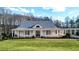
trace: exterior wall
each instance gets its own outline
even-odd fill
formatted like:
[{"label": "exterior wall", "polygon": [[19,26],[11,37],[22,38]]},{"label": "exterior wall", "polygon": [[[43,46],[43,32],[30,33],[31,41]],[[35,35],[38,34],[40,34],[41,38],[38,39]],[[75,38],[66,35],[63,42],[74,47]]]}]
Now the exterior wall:
[{"label": "exterior wall", "polygon": [[[31,29],[26,29],[22,28],[24,29],[21,28],[19,29],[12,29],[12,34],[14,32],[16,36],[17,34],[17,37],[29,37],[36,36],[36,30],[39,30],[40,32],[40,36],[49,37],[60,37],[64,36],[67,32],[69,33],[70,31],[70,34],[73,35],[71,36],[76,35],[77,31],[78,29],[79,31],[79,28],[68,28],[58,29],[60,28],[53,29],[55,28],[51,29],[41,29],[42,28],[38,29],[37,28]],[[30,35],[25,35],[25,31],[27,31],[28,30],[32,30],[34,32],[30,32]],[[51,34],[50,35],[46,35],[46,34],[45,30],[50,30],[51,32]],[[74,34],[72,34],[72,30],[74,30]],[[21,33],[19,33],[19,31],[24,31]],[[57,30],[57,35],[55,31]],[[1,30],[1,32],[2,32],[2,31]],[[69,30],[69,32],[68,31]]]},{"label": "exterior wall", "polygon": [[[40,38],[41,36],[46,37],[60,37],[64,35],[64,30],[62,29],[32,29],[30,30],[26,29],[28,30],[12,30],[12,33],[14,31],[15,35],[17,35],[17,37],[32,37],[32,36],[36,37],[36,32],[37,30],[40,31]],[[46,35],[46,30],[50,30],[50,34],[48,35]],[[25,31],[30,31],[29,35],[25,35]]]},{"label": "exterior wall", "polygon": [[68,33],[71,35],[76,35],[77,31],[78,29],[79,31],[79,28],[65,28],[63,29],[65,34]]},{"label": "exterior wall", "polygon": [[[32,32],[30,32],[29,35],[25,34],[25,31],[23,30],[15,30],[15,35],[17,35],[17,37],[31,37],[35,34]],[[27,30],[26,29],[26,31],[27,31]],[[20,31],[20,32],[19,33],[19,31]],[[21,33],[21,31],[22,31],[22,32]]]}]

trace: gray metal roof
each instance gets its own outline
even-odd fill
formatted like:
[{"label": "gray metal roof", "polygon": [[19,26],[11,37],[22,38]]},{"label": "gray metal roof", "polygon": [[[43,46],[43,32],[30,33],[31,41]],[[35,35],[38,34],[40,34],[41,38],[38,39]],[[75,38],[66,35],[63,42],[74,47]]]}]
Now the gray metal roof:
[{"label": "gray metal roof", "polygon": [[53,24],[52,20],[48,20],[44,21],[40,20],[42,21],[35,21],[31,20],[33,21],[26,21],[22,23],[21,24],[18,28],[34,28],[32,27],[38,24],[43,28],[58,28]]}]

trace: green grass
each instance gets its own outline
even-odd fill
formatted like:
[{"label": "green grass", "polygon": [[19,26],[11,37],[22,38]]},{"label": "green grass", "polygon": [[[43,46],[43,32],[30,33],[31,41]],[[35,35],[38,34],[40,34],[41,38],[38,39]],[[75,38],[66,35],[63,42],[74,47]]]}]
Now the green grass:
[{"label": "green grass", "polygon": [[0,41],[0,51],[79,51],[79,41],[75,40],[70,40],[58,39],[54,40],[56,39],[51,40],[53,39],[15,39],[13,40],[8,40]]}]

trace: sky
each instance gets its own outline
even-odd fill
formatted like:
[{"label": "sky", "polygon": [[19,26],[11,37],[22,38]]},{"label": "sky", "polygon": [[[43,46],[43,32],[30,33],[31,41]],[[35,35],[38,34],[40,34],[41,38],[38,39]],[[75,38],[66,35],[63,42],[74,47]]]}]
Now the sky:
[{"label": "sky", "polygon": [[69,16],[71,19],[74,15],[75,19],[79,14],[79,0],[2,0],[0,3],[0,7],[5,7],[10,10],[13,12],[11,13],[24,14],[33,14],[35,16],[45,16],[52,17],[52,19],[56,19],[64,21],[64,18],[67,16]]},{"label": "sky", "polygon": [[73,16],[75,19],[79,14],[79,7],[66,7],[64,11],[58,11],[53,8],[49,7],[7,7],[5,8],[11,10],[13,14],[18,14],[27,15],[31,14],[38,17],[50,17],[55,20],[59,20],[64,21],[65,17],[69,16],[72,20]]}]

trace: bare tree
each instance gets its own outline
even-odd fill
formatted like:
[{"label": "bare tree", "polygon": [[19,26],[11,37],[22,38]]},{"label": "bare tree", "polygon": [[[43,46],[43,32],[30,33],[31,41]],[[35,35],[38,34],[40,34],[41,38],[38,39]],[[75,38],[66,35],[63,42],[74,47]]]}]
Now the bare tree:
[{"label": "bare tree", "polygon": [[69,22],[70,23],[70,27],[73,28],[74,26],[74,20],[71,19]]},{"label": "bare tree", "polygon": [[59,20],[55,20],[52,22],[56,25],[54,26],[61,27],[62,27],[62,22]]},{"label": "bare tree", "polygon": [[70,19],[68,15],[66,18],[65,16],[65,22],[67,29],[69,26],[69,21]]}]

